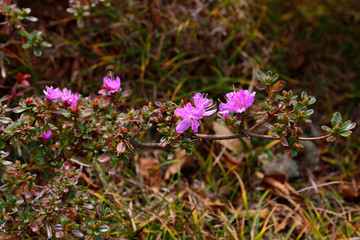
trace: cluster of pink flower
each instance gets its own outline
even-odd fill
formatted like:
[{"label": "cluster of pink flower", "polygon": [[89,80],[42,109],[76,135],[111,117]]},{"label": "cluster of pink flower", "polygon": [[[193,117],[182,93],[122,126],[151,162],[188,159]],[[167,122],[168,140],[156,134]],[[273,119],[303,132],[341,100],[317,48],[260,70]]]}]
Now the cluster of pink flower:
[{"label": "cluster of pink flower", "polygon": [[108,77],[104,77],[103,82],[102,88],[99,92],[98,90],[98,94],[106,95],[110,95],[119,91],[121,84],[119,76],[118,78],[117,76],[115,80],[113,80]]},{"label": "cluster of pink flower", "polygon": [[[197,93],[193,98],[193,100],[195,107],[190,103],[187,103],[184,108],[180,108],[175,110],[174,114],[184,119],[177,124],[176,130],[178,133],[182,133],[191,127],[196,134],[200,125],[199,120],[203,118],[203,116],[209,116],[213,114],[217,111],[216,109],[206,110],[214,105],[211,104],[212,101],[208,99],[201,93]],[[230,112],[237,113],[242,113],[253,104],[255,95],[256,93],[254,92],[250,94],[247,90],[240,90],[232,92],[226,94],[227,103],[221,103],[219,107],[220,115],[225,118],[228,118]]]},{"label": "cluster of pink flower", "polygon": [[[196,93],[193,99],[194,107],[191,103],[187,103],[184,108],[176,109],[174,113],[183,120],[177,124],[176,130],[178,133],[182,133],[191,127],[196,134],[200,125],[199,120],[205,116],[209,116],[215,113],[218,109],[210,109],[214,107],[211,100],[210,100],[200,93]],[[227,93],[225,97],[227,101],[226,103],[221,103],[219,107],[221,117],[228,118],[230,112],[237,113],[242,113],[254,103],[255,92],[250,94],[247,90],[240,90]],[[53,101],[60,98],[64,104],[70,106],[74,109],[76,109],[79,98],[79,94],[72,94],[71,90],[64,88],[62,92],[59,88],[47,87],[44,91],[47,100]],[[111,95],[119,91],[121,84],[120,78],[118,77],[114,80],[108,77],[104,77],[102,86],[98,93],[104,95]],[[51,135],[50,129],[46,134],[42,133],[44,139]]]},{"label": "cluster of pink flower", "polygon": [[[47,100],[53,101],[59,99],[61,99],[64,104],[70,106],[75,110],[77,107],[78,101],[80,96],[78,93],[74,94],[69,90],[65,87],[62,91],[58,88],[55,88],[46,86],[46,92],[45,90],[43,91]],[[103,78],[103,82],[102,89],[97,93],[104,95],[110,95],[115,93],[119,90],[121,85],[120,78],[118,77],[117,76],[115,80],[113,80],[107,77]]]},{"label": "cluster of pink flower", "polygon": [[191,103],[187,103],[184,108],[182,108],[176,109],[174,113],[178,116],[180,116],[183,120],[177,125],[176,130],[177,132],[182,133],[190,127],[194,130],[192,131],[197,132],[200,125],[199,120],[203,118],[203,116],[209,116],[216,112],[216,109],[208,110],[207,112],[207,109],[212,107],[211,100],[210,100],[205,97],[201,93],[197,93],[193,98],[194,103],[195,107],[193,107]]},{"label": "cluster of pink flower", "polygon": [[61,99],[64,104],[70,106],[75,110],[77,107],[80,96],[78,93],[74,94],[71,91],[66,88],[65,87],[62,91],[58,88],[54,89],[51,85],[51,87],[46,86],[46,92],[45,90],[43,91],[47,100],[50,100],[51,102],[58,99]]},{"label": "cluster of pink flower", "polygon": [[228,101],[225,103],[221,103],[219,107],[220,113],[226,118],[230,117],[229,116],[229,112],[237,113],[241,113],[243,112],[253,104],[256,92],[254,92],[250,94],[248,90],[240,90],[238,91],[234,91],[226,94],[225,99]]}]

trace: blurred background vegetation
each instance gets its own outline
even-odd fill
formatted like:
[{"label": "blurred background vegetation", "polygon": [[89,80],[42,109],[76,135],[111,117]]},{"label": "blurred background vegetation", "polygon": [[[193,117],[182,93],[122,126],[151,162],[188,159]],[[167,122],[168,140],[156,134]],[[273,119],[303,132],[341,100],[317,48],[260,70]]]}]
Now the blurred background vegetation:
[{"label": "blurred background vegetation", "polygon": [[[79,28],[75,17],[67,12],[68,1],[32,1],[18,0],[17,6],[32,8],[31,15],[39,18],[39,22],[24,22],[24,28],[43,30],[43,38],[52,44],[52,48],[44,49],[41,57],[35,57],[30,49],[21,49],[21,43],[25,41],[16,33],[16,29],[3,25],[0,31],[1,43],[14,42],[0,47],[1,59],[7,77],[0,79],[1,95],[10,94],[18,72],[31,75],[29,87],[18,90],[26,96],[41,95],[45,85],[70,88],[86,96],[99,90],[103,78],[110,70],[122,79],[122,89],[131,89],[131,94],[124,105],[125,109],[164,99],[170,90],[173,101],[178,101],[194,92],[207,92],[212,99],[220,98],[234,88],[255,88],[257,70],[278,72],[287,83],[287,89],[293,89],[298,94],[305,90],[317,98],[312,126],[307,129],[309,134],[317,136],[321,134],[320,126],[329,122],[333,112],[340,111],[346,119],[358,122],[360,111],[360,2],[356,0],[287,0],[207,0],[177,0],[111,1],[111,7],[100,5],[90,10],[90,15],[84,18],[83,27]],[[240,171],[249,195],[245,205],[246,215],[240,216],[230,210],[233,206],[244,204],[245,198],[241,194],[242,186],[232,187],[239,179],[218,165],[216,171],[211,167],[219,151],[211,142],[197,150],[197,170],[186,172],[202,191],[212,210],[195,213],[191,208],[183,215],[182,203],[179,199],[192,192],[182,185],[183,193],[176,191],[174,203],[163,198],[164,206],[154,197],[147,196],[139,186],[126,182],[134,189],[129,196],[136,198],[136,194],[145,194],[140,202],[135,202],[137,214],[150,221],[152,209],[142,209],[146,205],[162,205],[155,210],[157,215],[165,205],[176,212],[182,220],[175,224],[171,223],[165,224],[168,212],[144,227],[145,237],[153,233],[176,232],[182,237],[182,227],[195,238],[236,237],[237,223],[243,232],[237,236],[246,239],[248,235],[261,237],[261,227],[266,218],[262,219],[263,200],[276,201],[276,194],[265,192],[252,181],[254,171],[262,168],[257,156],[261,153],[269,151],[269,144],[255,141],[245,146],[245,162]],[[359,200],[358,194],[349,200],[333,187],[315,196],[306,196],[306,204],[301,208],[308,219],[307,232],[302,232],[294,222],[272,231],[266,236],[297,238],[317,236],[309,239],[331,239],[322,237],[332,236],[336,239],[350,237],[355,232],[359,233],[360,219],[354,217],[358,207],[351,204]],[[360,149],[359,128],[355,128],[351,138],[338,140],[333,145],[322,142],[316,143],[315,153],[322,160],[314,166],[301,168],[301,176],[292,181],[295,185],[305,187],[310,178],[320,184],[329,181],[346,180],[360,185]],[[125,166],[123,175],[130,179],[135,178],[133,166]],[[348,213],[350,218],[317,211],[319,207],[334,212]],[[244,230],[238,217],[249,221]],[[11,99],[11,104],[16,105],[19,97]],[[250,209],[256,209],[256,214],[249,214]],[[205,214],[214,214],[209,221]]]}]

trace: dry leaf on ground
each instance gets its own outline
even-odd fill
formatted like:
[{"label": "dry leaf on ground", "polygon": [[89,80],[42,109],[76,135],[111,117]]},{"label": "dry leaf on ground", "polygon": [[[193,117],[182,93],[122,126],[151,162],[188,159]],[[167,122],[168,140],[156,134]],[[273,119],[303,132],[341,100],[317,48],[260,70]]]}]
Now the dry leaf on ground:
[{"label": "dry leaf on ground", "polygon": [[[233,139],[229,140],[216,140],[216,141],[228,149],[232,152],[237,152],[241,151],[243,147],[241,141],[238,139]],[[227,135],[234,134],[234,132],[232,130],[225,126],[217,122],[212,122],[212,127],[216,135]]]},{"label": "dry leaf on ground", "polygon": [[359,192],[358,187],[355,183],[348,182],[346,181],[342,181],[339,185],[338,191],[341,196],[347,198],[355,198],[359,196]]},{"label": "dry leaf on ground", "polygon": [[282,194],[289,200],[291,199],[295,201],[296,203],[300,203],[304,200],[302,196],[292,187],[290,185],[286,180],[287,178],[285,174],[279,173],[268,174],[266,175],[260,172],[255,172],[255,175],[263,182],[271,186],[275,190],[277,190]]},{"label": "dry leaf on ground", "polygon": [[162,183],[161,173],[159,169],[159,161],[156,159],[152,157],[147,157],[145,158],[139,158],[139,159],[136,164],[136,173],[145,178],[145,183],[149,186],[158,191],[160,189],[161,181]]}]

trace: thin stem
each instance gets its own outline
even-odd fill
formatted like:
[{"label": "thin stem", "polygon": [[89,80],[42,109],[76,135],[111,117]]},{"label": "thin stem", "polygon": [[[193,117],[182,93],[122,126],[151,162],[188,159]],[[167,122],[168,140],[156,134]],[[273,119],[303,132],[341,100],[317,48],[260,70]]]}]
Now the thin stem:
[{"label": "thin stem", "polygon": [[333,135],[331,134],[333,133],[329,133],[329,134],[317,137],[299,137],[299,140],[304,141],[309,141],[320,140],[325,139]]},{"label": "thin stem", "polygon": [[[233,134],[227,135],[217,135],[199,134],[195,134],[194,137],[199,139],[208,140],[225,140],[234,139],[242,137],[246,137],[246,135],[253,138],[264,139],[275,140],[279,140],[282,138],[274,136],[258,134],[250,132],[246,132],[246,134],[242,133]],[[130,143],[135,147],[148,148],[155,148],[160,149],[165,147],[165,145],[161,143],[146,143],[137,141],[133,139],[129,139]],[[299,137],[298,140],[305,141],[312,141],[325,139],[333,135],[331,133],[326,135],[317,137]]]},{"label": "thin stem", "polygon": [[128,141],[136,148],[144,148],[157,149],[161,149],[165,147],[166,145],[162,143],[155,143],[141,142],[134,140],[136,139],[129,138]]},{"label": "thin stem", "polygon": [[241,137],[244,137],[244,134],[240,133],[236,134],[224,135],[215,135],[199,134],[195,134],[195,137],[200,139],[207,140],[220,140],[233,139]]}]

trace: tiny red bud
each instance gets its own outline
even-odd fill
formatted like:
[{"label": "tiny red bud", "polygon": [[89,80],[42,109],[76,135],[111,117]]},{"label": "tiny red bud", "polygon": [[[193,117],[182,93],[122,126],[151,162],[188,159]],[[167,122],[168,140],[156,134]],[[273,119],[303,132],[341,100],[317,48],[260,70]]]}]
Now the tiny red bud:
[{"label": "tiny red bud", "polygon": [[97,99],[96,98],[92,104],[93,107],[96,108],[97,108],[99,104],[99,100]]},{"label": "tiny red bud", "polygon": [[33,99],[30,97],[31,98],[26,98],[25,101],[26,104],[28,105],[32,103],[33,103]]}]

